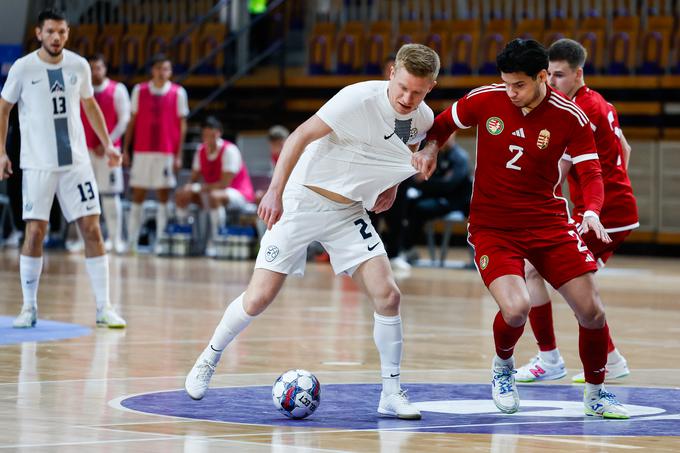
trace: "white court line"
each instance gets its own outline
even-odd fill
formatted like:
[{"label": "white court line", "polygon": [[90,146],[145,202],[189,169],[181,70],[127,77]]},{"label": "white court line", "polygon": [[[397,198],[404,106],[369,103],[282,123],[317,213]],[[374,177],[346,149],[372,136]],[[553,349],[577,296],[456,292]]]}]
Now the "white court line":
[{"label": "white court line", "polygon": [[[117,382],[171,379],[186,379],[186,374],[173,376],[150,376],[140,377],[106,378],[30,381],[6,382],[0,384],[0,388],[4,386],[51,384],[65,384],[87,382]],[[477,369],[473,368],[453,369],[429,369],[401,370],[401,376],[423,373],[458,374],[489,372],[488,368]],[[275,377],[280,374],[280,370],[275,371],[254,373],[234,373],[214,374],[212,378],[267,377]],[[345,374],[375,374],[376,370],[325,370],[313,372],[318,376]],[[647,372],[651,373],[670,372],[679,372],[680,368],[659,368],[639,369],[635,368],[634,372]],[[621,382],[619,386],[626,387],[668,389],[678,389],[676,385],[664,386],[658,386],[638,385]],[[488,384],[488,382],[433,382],[415,382],[419,384]],[[369,382],[330,382],[326,384],[364,384]],[[583,385],[566,381],[562,383],[556,385],[570,385],[577,387]],[[528,386],[535,385],[530,383],[520,383],[520,385]],[[242,387],[240,386],[220,386],[224,387]]]},{"label": "white court line", "polygon": [[[171,376],[130,377],[118,378],[101,378],[81,379],[59,380],[35,381],[0,383],[0,387],[33,384],[59,384],[64,383],[97,382],[132,381],[138,380],[185,379],[187,374]],[[480,372],[490,372],[487,367],[482,369],[434,369],[412,370],[402,370],[400,375],[422,373]],[[214,374],[212,378],[219,377],[225,378],[232,377],[271,377],[275,378],[280,374],[281,370],[276,371],[253,373],[236,373]],[[344,374],[377,374],[380,370],[325,370],[323,371],[315,371],[314,374],[318,376]],[[332,384],[349,384],[348,382],[336,383]],[[242,387],[240,386],[221,386],[224,387]],[[438,384],[445,383],[451,383],[449,382],[441,382]],[[354,382],[357,383],[368,383],[366,382]],[[679,371],[675,369],[672,371]]]}]

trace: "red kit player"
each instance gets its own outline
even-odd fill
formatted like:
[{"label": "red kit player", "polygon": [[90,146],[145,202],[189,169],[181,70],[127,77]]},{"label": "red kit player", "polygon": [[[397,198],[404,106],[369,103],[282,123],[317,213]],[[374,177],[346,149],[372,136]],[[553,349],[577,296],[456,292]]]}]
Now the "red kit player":
[{"label": "red kit player", "polygon": [[[583,77],[583,68],[586,58],[586,51],[580,43],[569,39],[560,39],[549,48],[549,83],[575,102],[589,118],[595,139],[604,181],[605,197],[600,219],[612,239],[611,243],[604,243],[591,234],[583,234],[583,239],[596,259],[599,267],[603,267],[607,260],[633,230],[639,226],[637,206],[627,172],[628,154],[622,144],[626,143],[618,123],[616,111],[600,94],[586,86]],[[521,382],[528,382],[558,379],[566,375],[567,371],[555,341],[550,298],[542,278],[531,265],[527,264],[526,275],[532,308],[529,314],[529,319],[540,350],[529,363],[518,369],[516,379]],[[615,347],[610,336],[606,369],[606,380],[621,378],[629,374],[627,362]],[[581,222],[585,207],[578,177],[573,170],[568,172],[569,192],[574,205],[573,217],[576,222]],[[583,372],[573,376],[573,382],[584,382]],[[571,165],[571,158],[566,154],[567,167]]]},{"label": "red kit player", "polygon": [[567,202],[555,193],[561,179],[560,162],[566,149],[582,186],[585,208],[580,231],[590,233],[608,243],[609,237],[599,220],[604,194],[600,165],[589,120],[580,108],[547,85],[548,53],[537,41],[517,39],[510,42],[497,57],[497,66],[503,82],[473,90],[439,115],[429,133],[425,152],[414,158],[416,168],[425,171],[434,164],[438,149],[454,130],[478,126],[477,161],[470,212],[469,239],[475,250],[475,261],[482,278],[500,308],[493,325],[496,354],[492,366],[492,398],[501,412],[512,413],[519,409],[519,394],[515,384],[513,350],[524,329],[530,306],[530,300],[525,280],[524,259],[529,260],[551,285],[557,288],[573,309],[579,324],[579,350],[585,373],[586,385],[584,396],[585,414],[608,418],[629,418],[628,412],[603,385],[607,355],[608,329],[603,305],[596,290],[593,274],[597,267],[594,257],[584,244],[578,229],[569,216]]}]

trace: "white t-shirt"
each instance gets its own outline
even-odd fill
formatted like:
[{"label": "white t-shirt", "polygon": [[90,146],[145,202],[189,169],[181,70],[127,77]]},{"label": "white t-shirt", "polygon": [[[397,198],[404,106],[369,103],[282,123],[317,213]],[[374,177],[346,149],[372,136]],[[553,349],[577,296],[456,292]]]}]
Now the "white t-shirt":
[{"label": "white t-shirt", "polygon": [[[227,145],[222,158],[222,173],[228,172],[236,175],[240,171],[242,164],[242,159],[241,154],[237,146],[233,144]],[[201,168],[199,152],[197,150],[194,155],[192,166],[192,170],[200,172]],[[224,144],[224,139],[219,139],[217,146],[219,150]],[[208,156],[209,160],[217,159],[217,152],[212,159]]]},{"label": "white t-shirt", "polygon": [[[186,90],[180,85],[177,91],[177,115],[181,118],[187,117],[189,113],[188,100]],[[140,84],[138,84],[133,87],[131,98],[131,109],[132,113],[136,114],[138,110]],[[171,82],[167,81],[160,89],[155,87],[153,83],[149,82],[149,90],[152,94],[161,96],[167,94],[171,87]]]},{"label": "white t-shirt", "polygon": [[368,81],[346,86],[326,103],[316,114],[325,123],[333,129],[331,133],[307,146],[289,179],[295,183],[318,187],[341,195],[352,200],[362,202],[365,208],[371,209],[380,193],[416,173],[411,164],[412,153],[407,145],[417,144],[424,139],[433,122],[434,116],[432,111],[423,101],[414,112],[402,116],[392,108],[387,95],[388,81]]},{"label": "white t-shirt", "polygon": [[61,63],[49,64],[41,60],[37,50],[17,60],[10,69],[7,80],[0,94],[5,101],[14,104],[18,102],[21,139],[21,168],[26,169],[53,170],[65,170],[72,166],[90,162],[80,112],[80,100],[89,98],[93,96],[90,67],[86,60],[75,53],[64,49]]},{"label": "white t-shirt", "polygon": [[[117,83],[114,93],[114,106],[117,116],[117,123],[113,130],[110,133],[111,141],[115,142],[124,134],[131,115],[130,111],[130,98],[127,89],[123,83]],[[101,85],[95,85],[93,88],[95,93],[100,93],[106,89],[111,82],[109,78],[105,78]]]}]

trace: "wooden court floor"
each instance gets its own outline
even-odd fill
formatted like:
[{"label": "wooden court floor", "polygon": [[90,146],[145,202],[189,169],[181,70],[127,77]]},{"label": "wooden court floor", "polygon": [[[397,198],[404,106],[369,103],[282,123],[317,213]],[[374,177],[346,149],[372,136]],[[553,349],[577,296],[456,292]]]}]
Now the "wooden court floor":
[{"label": "wooden court floor", "polygon": [[[485,432],[426,432],[387,425],[385,429],[346,427],[307,428],[304,423],[278,425],[228,423],[123,410],[115,403],[134,395],[182,389],[185,375],[208,340],[227,302],[244,290],[252,268],[252,262],[224,262],[205,259],[167,259],[144,256],[111,258],[112,298],[130,325],[124,330],[95,329],[94,304],[81,256],[55,252],[47,256],[39,294],[39,319],[79,324],[93,329],[89,334],[66,340],[0,344],[0,450],[15,451],[208,452],[224,450],[250,452],[307,452],[350,451],[365,452],[458,451],[462,452],[615,451],[680,451],[680,438],[658,434],[657,426],[680,433],[680,412],[665,411],[659,426],[649,422],[635,435],[616,435],[617,424],[638,422],[599,421],[600,435],[584,428],[581,434],[559,434],[561,425],[547,418],[535,424],[555,427],[535,436],[507,429],[522,417],[493,414],[494,423],[483,423]],[[378,361],[372,337],[372,309],[348,278],[335,278],[326,264],[309,264],[304,279],[291,278],[276,302],[231,345],[224,355],[212,383],[212,390],[233,387],[270,386],[278,375],[289,368],[305,368],[315,373],[323,385],[348,384],[379,384]],[[493,344],[490,325],[497,310],[475,271],[418,268],[398,280],[402,293],[405,342],[402,375],[404,384],[458,385],[461,389],[489,383]],[[666,400],[675,399],[680,386],[680,259],[614,257],[598,279],[615,342],[628,360],[632,374],[609,389],[631,387],[656,388],[655,395],[643,404],[658,407]],[[569,387],[571,375],[579,371],[576,321],[565,303],[555,295],[555,313],[558,341],[570,375],[553,383]],[[0,251],[0,316],[13,317],[21,306],[17,250]],[[347,407],[321,407],[309,420],[324,421],[324,412],[352,421],[355,411],[351,398],[377,405],[377,392],[349,395]],[[524,362],[536,352],[529,327],[515,352],[518,362]],[[250,413],[249,400],[244,398],[224,402],[223,413]],[[434,413],[423,412],[423,425],[434,419]],[[271,404],[262,417],[277,418]],[[475,424],[473,414],[462,423]],[[578,417],[572,423],[585,426]]]}]

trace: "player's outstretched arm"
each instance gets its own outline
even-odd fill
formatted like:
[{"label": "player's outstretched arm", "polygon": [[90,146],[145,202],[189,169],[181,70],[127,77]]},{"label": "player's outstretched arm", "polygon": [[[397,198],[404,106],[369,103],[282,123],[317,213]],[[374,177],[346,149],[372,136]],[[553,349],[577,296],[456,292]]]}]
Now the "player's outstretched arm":
[{"label": "player's outstretched arm", "polygon": [[308,144],[332,132],[331,128],[316,115],[313,115],[293,132],[286,140],[276,165],[270,186],[262,199],[258,208],[258,215],[267,225],[268,230],[281,218],[283,211],[281,198],[286,184],[291,173]]},{"label": "player's outstretched arm", "polygon": [[93,95],[91,97],[82,99],[82,104],[87,117],[102,145],[109,160],[109,167],[119,166],[121,162],[121,156],[119,151],[114,147],[108,132],[104,118],[100,108]]},{"label": "player's outstretched arm", "polygon": [[0,99],[0,181],[9,177],[12,173],[12,167],[11,162],[6,152],[6,141],[8,129],[9,116],[10,112],[14,105],[1,98]]}]

